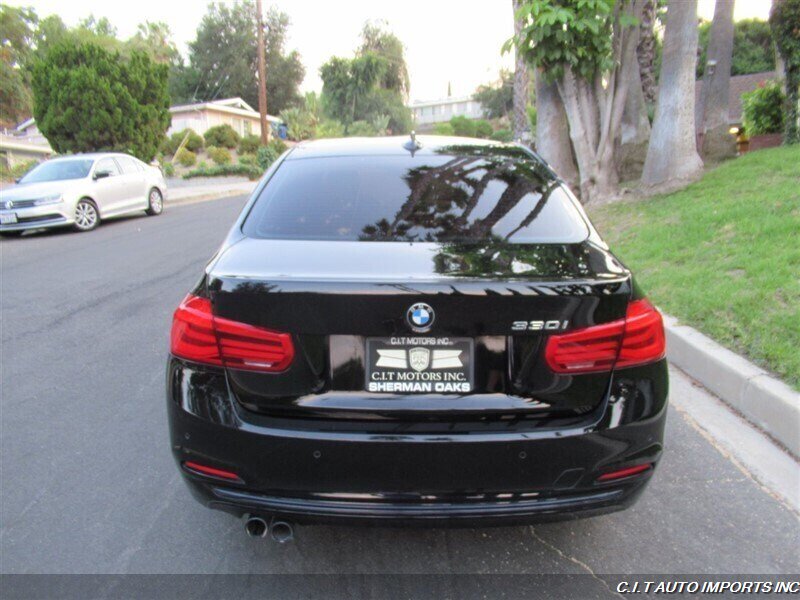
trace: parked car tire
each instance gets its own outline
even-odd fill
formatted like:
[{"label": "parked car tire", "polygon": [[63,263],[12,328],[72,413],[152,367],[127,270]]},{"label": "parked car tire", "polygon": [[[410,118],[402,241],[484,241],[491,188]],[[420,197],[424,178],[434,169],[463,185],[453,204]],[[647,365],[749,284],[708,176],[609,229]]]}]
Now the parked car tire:
[{"label": "parked car tire", "polygon": [[96,228],[100,221],[99,213],[97,207],[93,201],[87,198],[79,200],[76,206],[75,219],[74,228],[82,232],[90,231]]},{"label": "parked car tire", "polygon": [[148,198],[148,207],[146,210],[146,214],[152,216],[160,215],[163,211],[163,197],[160,191],[156,188],[152,188],[149,193]]}]

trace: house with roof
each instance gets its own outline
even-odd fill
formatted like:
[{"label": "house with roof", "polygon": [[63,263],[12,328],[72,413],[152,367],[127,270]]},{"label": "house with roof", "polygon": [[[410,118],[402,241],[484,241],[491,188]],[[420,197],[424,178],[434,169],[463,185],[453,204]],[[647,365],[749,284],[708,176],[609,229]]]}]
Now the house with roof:
[{"label": "house with roof", "polygon": [[[211,127],[226,124],[230,125],[240,136],[251,135],[260,135],[260,114],[241,98],[237,97],[198,103],[172,106],[169,110],[172,116],[172,122],[167,135],[190,128],[202,136]],[[267,119],[274,127],[283,122],[278,117],[267,115]]]}]

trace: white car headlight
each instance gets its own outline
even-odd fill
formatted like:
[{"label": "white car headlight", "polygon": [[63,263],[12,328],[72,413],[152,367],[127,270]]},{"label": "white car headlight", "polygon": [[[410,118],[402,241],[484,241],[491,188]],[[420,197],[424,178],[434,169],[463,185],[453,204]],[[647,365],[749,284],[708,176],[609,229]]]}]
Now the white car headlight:
[{"label": "white car headlight", "polygon": [[60,193],[44,197],[34,200],[34,206],[39,206],[59,203],[63,201],[63,197]]}]

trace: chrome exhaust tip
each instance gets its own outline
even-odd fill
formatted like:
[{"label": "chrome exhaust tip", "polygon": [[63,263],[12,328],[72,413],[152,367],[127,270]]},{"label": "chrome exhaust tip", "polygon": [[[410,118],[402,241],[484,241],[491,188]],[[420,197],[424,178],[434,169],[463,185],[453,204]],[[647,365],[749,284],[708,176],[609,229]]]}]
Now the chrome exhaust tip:
[{"label": "chrome exhaust tip", "polygon": [[275,542],[283,544],[294,539],[294,528],[292,523],[284,521],[276,521],[271,522],[270,531],[270,536]]},{"label": "chrome exhaust tip", "polygon": [[265,520],[259,517],[252,516],[248,516],[245,521],[245,531],[249,537],[262,538],[266,536],[269,530],[269,526]]}]

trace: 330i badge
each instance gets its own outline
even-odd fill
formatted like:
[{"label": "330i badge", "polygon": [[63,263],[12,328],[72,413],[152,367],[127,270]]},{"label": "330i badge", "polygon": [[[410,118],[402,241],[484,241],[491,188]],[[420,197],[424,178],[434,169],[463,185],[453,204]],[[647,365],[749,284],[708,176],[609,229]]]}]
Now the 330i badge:
[{"label": "330i badge", "polygon": [[600,514],[630,506],[641,494],[660,460],[667,403],[667,370],[662,318],[594,229],[576,198],[538,156],[522,146],[461,138],[403,138],[324,140],[298,144],[272,165],[198,282],[174,313],[167,373],[167,400],[173,454],[193,495],[207,506],[246,516],[247,533],[288,539],[294,523],[498,524]]}]

